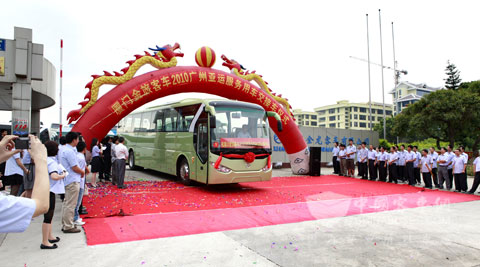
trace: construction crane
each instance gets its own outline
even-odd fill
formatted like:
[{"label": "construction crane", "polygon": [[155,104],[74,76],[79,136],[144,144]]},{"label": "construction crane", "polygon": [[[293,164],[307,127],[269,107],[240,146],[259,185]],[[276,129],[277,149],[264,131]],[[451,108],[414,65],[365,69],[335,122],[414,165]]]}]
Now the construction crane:
[{"label": "construction crane", "polygon": [[[398,69],[387,66],[372,62],[369,63],[371,64],[376,65],[382,67],[386,69],[392,70],[394,71],[395,85],[398,85],[400,76],[401,74],[406,75],[408,74],[408,71],[404,70],[398,70]],[[352,56],[350,56],[350,58],[365,62],[367,62],[368,64],[368,60]],[[396,62],[395,63],[396,65]]]}]

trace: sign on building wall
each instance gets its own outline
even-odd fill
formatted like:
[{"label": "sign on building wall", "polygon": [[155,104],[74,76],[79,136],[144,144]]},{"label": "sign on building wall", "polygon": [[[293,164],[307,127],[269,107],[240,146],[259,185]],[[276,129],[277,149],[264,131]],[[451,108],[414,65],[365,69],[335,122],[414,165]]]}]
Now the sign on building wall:
[{"label": "sign on building wall", "polygon": [[[326,128],[307,127],[299,126],[300,129],[306,142],[309,147],[321,147],[322,154],[321,159],[322,162],[327,162],[331,161],[332,155],[332,151],[334,142],[340,142],[338,143],[348,144],[348,141],[351,137],[354,141],[354,144],[359,145],[364,142],[370,145],[378,146],[379,142],[379,137],[377,132],[373,131]],[[283,146],[277,136],[271,131],[272,141],[272,162],[289,162]]]},{"label": "sign on building wall", "polygon": [[0,51],[5,51],[6,41],[5,39],[0,39]]},{"label": "sign on building wall", "polygon": [[0,57],[0,76],[4,76],[5,74],[5,61],[4,57]]}]

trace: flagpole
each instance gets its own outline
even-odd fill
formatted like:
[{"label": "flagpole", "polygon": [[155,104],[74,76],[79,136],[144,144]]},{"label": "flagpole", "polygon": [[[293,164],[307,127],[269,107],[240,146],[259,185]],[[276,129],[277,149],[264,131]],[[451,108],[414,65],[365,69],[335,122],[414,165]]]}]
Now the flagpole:
[{"label": "flagpole", "polygon": [[383,136],[385,140],[386,138],[386,116],[385,103],[384,84],[384,72],[383,67],[384,69],[383,56],[383,46],[382,37],[381,18],[381,11],[379,8],[379,22],[380,38],[380,42],[381,62],[381,71],[382,85],[382,89],[383,109]]},{"label": "flagpole", "polygon": [[366,18],[367,36],[367,50],[368,68],[368,77],[369,95],[369,110],[370,132],[372,129],[372,115],[371,96],[371,82],[370,65],[370,61],[369,42],[369,31],[368,14],[366,14]]},{"label": "flagpole", "polygon": [[62,93],[63,69],[63,39],[61,39],[60,46],[60,77],[59,96],[59,137],[62,137],[62,97]]}]

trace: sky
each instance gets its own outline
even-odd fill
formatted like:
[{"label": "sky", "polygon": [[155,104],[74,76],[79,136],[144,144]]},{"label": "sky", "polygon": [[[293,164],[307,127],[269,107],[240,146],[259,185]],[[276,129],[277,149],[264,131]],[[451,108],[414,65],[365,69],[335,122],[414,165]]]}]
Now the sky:
[{"label": "sky", "polygon": [[[178,59],[178,65],[188,66],[195,65],[194,52],[202,46],[209,46],[217,53],[215,68],[229,71],[221,65],[220,55],[234,58],[249,70],[256,70],[268,82],[271,89],[287,98],[294,109],[312,110],[316,107],[333,104],[340,99],[354,102],[367,102],[369,97],[367,63],[349,57],[367,58],[366,14],[369,13],[370,45],[371,62],[380,63],[379,8],[382,13],[383,57],[385,66],[393,66],[392,21],[395,28],[395,44],[398,67],[409,72],[400,80],[436,86],[444,86],[445,70],[447,59],[457,65],[464,81],[479,80],[480,42],[478,12],[480,5],[477,1],[306,1],[302,0],[292,1],[182,1],[52,1],[6,1],[1,4],[0,38],[13,39],[14,26],[33,28],[33,42],[44,44],[44,56],[60,70],[60,39],[64,39],[63,64],[63,122],[66,123],[66,113],[76,108],[86,92],[85,85],[91,80],[90,75],[121,70],[134,55],[143,53],[150,46],[180,43],[185,57]],[[371,65],[372,101],[382,102],[381,67]],[[41,111],[41,120],[47,125],[59,121],[59,105]],[[394,87],[393,70],[384,70],[385,102],[392,103],[392,97],[388,92]],[[146,105],[152,105],[200,95],[181,94],[156,100]],[[0,122],[8,122],[11,117],[10,112],[0,112]],[[100,90],[101,96],[113,87],[104,85]],[[150,67],[143,67],[138,74],[154,70]],[[59,74],[57,80],[57,96],[59,89]]]}]

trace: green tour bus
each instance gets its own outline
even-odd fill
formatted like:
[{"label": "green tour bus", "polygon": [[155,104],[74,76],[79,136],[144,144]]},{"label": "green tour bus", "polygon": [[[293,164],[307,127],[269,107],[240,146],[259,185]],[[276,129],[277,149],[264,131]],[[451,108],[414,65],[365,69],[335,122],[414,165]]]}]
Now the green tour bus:
[{"label": "green tour bus", "polygon": [[266,112],[261,106],[250,103],[230,100],[196,99],[187,99],[177,102],[149,108],[145,110],[133,112],[119,121],[117,134],[125,138],[129,154],[128,164],[131,169],[146,168],[177,176],[180,181],[188,186],[193,180],[205,184],[223,184],[271,180],[272,166],[270,158],[272,152],[269,135],[268,117],[275,117],[280,131],[282,125],[278,114],[271,112]]}]

